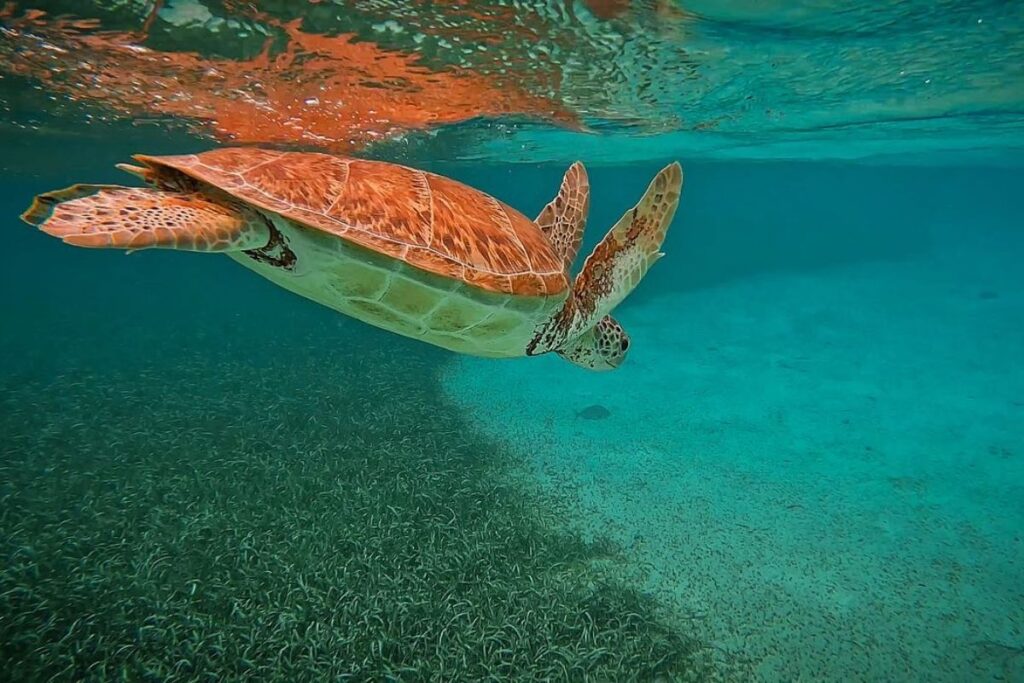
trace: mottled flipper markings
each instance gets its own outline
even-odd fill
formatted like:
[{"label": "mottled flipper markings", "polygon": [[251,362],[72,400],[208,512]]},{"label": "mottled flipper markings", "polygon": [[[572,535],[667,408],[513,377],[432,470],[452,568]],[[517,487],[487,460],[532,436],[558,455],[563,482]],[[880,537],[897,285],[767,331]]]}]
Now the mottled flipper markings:
[{"label": "mottled flipper markings", "polygon": [[589,209],[589,179],[582,163],[576,162],[565,173],[559,192],[553,200],[547,204],[535,220],[547,238],[556,254],[563,258],[566,272],[570,270],[575,259],[583,236]]},{"label": "mottled flipper markings", "polygon": [[76,184],[69,187],[44,193],[36,196],[29,208],[24,211],[20,216],[22,220],[31,225],[39,227],[50,217],[57,205],[92,195],[106,189],[121,189],[123,186],[95,184]]},{"label": "mottled flipper markings", "polygon": [[681,166],[676,162],[660,170],[637,205],[625,213],[589,256],[573,286],[573,303],[576,310],[572,326],[587,329],[612,310],[634,289],[653,263],[663,255],[660,250],[677,208],[681,192],[683,177]]},{"label": "mottled flipper markings", "polygon": [[165,248],[207,252],[237,251],[260,248],[267,245],[270,236],[266,224],[231,207],[217,203],[200,194],[184,194],[159,190],[110,186],[84,186],[80,185],[38,196],[21,218],[46,233],[72,245],[91,248],[117,248],[126,249]]}]

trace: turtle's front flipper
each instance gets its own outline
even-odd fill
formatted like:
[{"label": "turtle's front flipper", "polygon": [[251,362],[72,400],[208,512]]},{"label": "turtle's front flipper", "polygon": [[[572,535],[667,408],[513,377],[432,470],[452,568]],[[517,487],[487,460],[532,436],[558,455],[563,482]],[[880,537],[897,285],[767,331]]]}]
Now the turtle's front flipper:
[{"label": "turtle's front flipper", "polygon": [[539,332],[526,349],[528,356],[553,351],[575,364],[594,370],[608,370],[618,367],[623,361],[630,344],[628,336],[617,322],[608,315],[639,283],[652,264],[662,256],[661,247],[678,205],[683,179],[681,165],[673,162],[658,173],[637,205],[625,213],[589,255],[573,284],[572,293],[561,310]]},{"label": "turtle's front flipper", "polygon": [[535,221],[544,233],[555,252],[563,258],[567,274],[571,268],[581,243],[589,209],[589,180],[584,166],[579,162],[575,162],[565,174],[558,194],[550,203],[546,205]]},{"label": "turtle's front flipper", "polygon": [[187,194],[151,189],[95,185],[77,185],[37,196],[31,207],[22,214],[22,219],[49,234],[75,246],[95,248],[119,248],[132,250],[148,248],[166,248],[193,251],[218,252],[256,249],[266,246],[270,239],[269,227],[257,216],[217,202],[200,193]]},{"label": "turtle's front flipper", "polygon": [[665,167],[658,173],[637,205],[625,213],[589,256],[574,283],[572,301],[570,305],[572,330],[569,336],[588,329],[613,310],[638,284],[653,263],[662,256],[660,249],[678,206],[683,179],[681,166],[676,162]]}]

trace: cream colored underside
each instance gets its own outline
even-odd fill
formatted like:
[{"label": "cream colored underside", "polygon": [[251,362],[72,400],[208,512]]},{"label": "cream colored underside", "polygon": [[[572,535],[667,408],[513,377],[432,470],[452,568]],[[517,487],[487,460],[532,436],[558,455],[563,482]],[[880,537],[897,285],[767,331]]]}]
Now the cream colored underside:
[{"label": "cream colored underside", "polygon": [[286,289],[371,325],[457,352],[484,357],[510,357],[523,356],[539,325],[552,317],[564,304],[566,294],[550,297],[516,297],[492,293],[446,278],[433,275],[319,231],[301,226],[275,215],[270,215],[296,255],[295,268],[289,271],[253,260],[243,252],[228,252],[233,259]]}]

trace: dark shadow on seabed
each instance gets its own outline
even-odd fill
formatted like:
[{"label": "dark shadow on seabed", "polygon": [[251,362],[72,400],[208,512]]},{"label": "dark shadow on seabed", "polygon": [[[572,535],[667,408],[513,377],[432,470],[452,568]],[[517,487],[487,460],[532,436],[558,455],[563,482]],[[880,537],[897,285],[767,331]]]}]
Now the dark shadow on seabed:
[{"label": "dark shadow on seabed", "polygon": [[[137,151],[170,152],[204,148],[192,140],[147,140],[148,130],[126,129],[99,148],[73,138],[23,156],[27,166],[9,169],[0,208],[10,258],[0,273],[0,365],[4,576],[0,588],[5,661],[19,680],[83,673],[92,665],[160,678],[214,671],[224,678],[302,680],[351,670],[359,680],[401,671],[414,678],[478,678],[488,671],[511,676],[611,679],[653,678],[653,671],[698,677],[705,671],[699,645],[657,620],[656,608],[599,572],[591,561],[608,553],[557,530],[572,501],[546,499],[507,480],[520,460],[506,445],[480,438],[440,396],[436,375],[456,358],[360,325],[277,289],[222,257],[154,252],[132,255],[71,249],[32,231],[15,219],[35,192],[79,181],[125,182],[111,164]],[[941,224],[958,220],[942,213],[943,200],[921,205],[928,178],[909,186],[897,170],[767,165],[754,167],[688,165],[688,186],[668,247],[671,257],[653,271],[632,300],[778,269],[814,269],[835,261],[892,258],[927,247],[929,224],[920,214],[897,231],[869,222],[873,210],[909,213],[916,206]],[[459,167],[446,170],[533,215],[557,188],[561,167]],[[624,169],[592,167],[595,200],[587,238],[591,244],[641,193],[658,165]],[[840,209],[844,176],[862,189],[869,174],[878,195]],[[761,194],[727,195],[739,182]],[[799,187],[789,204],[767,200]]]},{"label": "dark shadow on seabed", "polygon": [[[490,676],[527,680],[608,680],[699,679],[707,673],[706,651],[666,622],[657,605],[620,584],[606,566],[616,551],[603,543],[587,543],[560,530],[573,501],[548,499],[514,480],[519,455],[474,433],[439,393],[437,375],[452,356],[357,324],[271,286],[222,257],[152,251],[136,255],[76,250],[32,232],[15,219],[31,189],[24,185],[8,190],[0,204],[9,252],[17,255],[4,270],[0,347],[0,540],[0,637],[4,679],[22,681],[121,678],[132,680],[386,680],[480,680]],[[66,181],[94,180],[93,169],[68,169]]]}]

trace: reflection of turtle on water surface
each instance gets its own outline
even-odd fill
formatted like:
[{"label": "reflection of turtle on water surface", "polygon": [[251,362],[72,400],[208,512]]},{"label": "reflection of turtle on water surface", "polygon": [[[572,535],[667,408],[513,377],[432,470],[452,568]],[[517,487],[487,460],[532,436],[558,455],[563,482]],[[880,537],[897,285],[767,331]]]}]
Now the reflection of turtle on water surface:
[{"label": "reflection of turtle on water surface", "polygon": [[599,243],[574,281],[569,270],[580,244],[589,204],[589,183],[581,163],[569,168],[556,198],[532,221],[494,198],[448,178],[392,164],[311,153],[293,153],[247,148],[213,150],[202,154],[164,157],[136,156],[142,166],[119,166],[143,178],[152,188],[80,185],[40,195],[22,217],[43,231],[76,246],[138,249],[154,247],[225,253],[280,286],[370,324],[458,352],[487,357],[513,357],[553,351],[577,365],[597,370],[616,368],[625,357],[630,339],[609,313],[632,291],[656,259],[677,206],[683,177],[679,164],[670,164],[657,175],[636,207],[627,212]]}]

